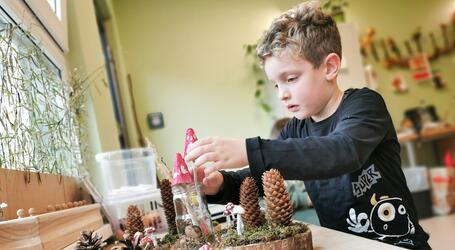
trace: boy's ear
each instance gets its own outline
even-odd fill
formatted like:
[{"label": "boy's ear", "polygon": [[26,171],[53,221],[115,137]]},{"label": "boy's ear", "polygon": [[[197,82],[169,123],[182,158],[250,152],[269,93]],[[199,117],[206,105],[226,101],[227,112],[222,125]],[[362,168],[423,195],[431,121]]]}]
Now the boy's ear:
[{"label": "boy's ear", "polygon": [[324,63],[325,67],[325,74],[326,80],[330,80],[329,81],[336,79],[340,69],[341,61],[340,57],[335,53],[330,53],[325,59]]}]

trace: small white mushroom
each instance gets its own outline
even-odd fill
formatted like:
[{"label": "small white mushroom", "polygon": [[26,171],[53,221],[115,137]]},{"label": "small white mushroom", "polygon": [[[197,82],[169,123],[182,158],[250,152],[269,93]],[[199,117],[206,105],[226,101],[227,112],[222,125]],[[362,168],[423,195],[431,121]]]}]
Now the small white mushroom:
[{"label": "small white mushroom", "polygon": [[225,209],[223,213],[226,217],[226,220],[228,228],[231,228],[232,224],[232,220],[233,212],[232,214],[235,205],[231,202],[230,202],[225,205]]},{"label": "small white mushroom", "polygon": [[244,213],[244,209],[241,206],[237,205],[236,205],[233,210],[233,214],[237,216],[237,223],[236,227],[237,229],[237,233],[238,235],[242,235],[244,231],[244,226],[242,218],[241,214],[242,215]]}]

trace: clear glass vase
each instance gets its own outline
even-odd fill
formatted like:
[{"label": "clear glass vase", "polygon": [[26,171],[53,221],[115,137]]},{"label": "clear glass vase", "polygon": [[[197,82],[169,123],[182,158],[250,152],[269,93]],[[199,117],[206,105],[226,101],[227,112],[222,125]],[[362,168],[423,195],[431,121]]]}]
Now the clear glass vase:
[{"label": "clear glass vase", "polygon": [[212,240],[213,234],[213,228],[210,214],[207,205],[207,203],[204,196],[199,196],[197,195],[194,183],[190,184],[181,184],[172,186],[173,199],[176,215],[176,223],[177,229],[180,239],[180,244],[183,249],[190,249],[197,248]]}]

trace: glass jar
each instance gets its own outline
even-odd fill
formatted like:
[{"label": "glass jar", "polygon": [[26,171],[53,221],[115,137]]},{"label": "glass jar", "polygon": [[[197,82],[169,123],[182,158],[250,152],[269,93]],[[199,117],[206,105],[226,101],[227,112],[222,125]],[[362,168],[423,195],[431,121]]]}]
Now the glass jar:
[{"label": "glass jar", "polygon": [[175,219],[178,233],[180,238],[180,244],[182,248],[189,249],[195,248],[211,241],[213,234],[213,228],[210,215],[205,197],[197,195],[194,183],[190,184],[180,184],[172,186],[173,199],[176,215]]}]

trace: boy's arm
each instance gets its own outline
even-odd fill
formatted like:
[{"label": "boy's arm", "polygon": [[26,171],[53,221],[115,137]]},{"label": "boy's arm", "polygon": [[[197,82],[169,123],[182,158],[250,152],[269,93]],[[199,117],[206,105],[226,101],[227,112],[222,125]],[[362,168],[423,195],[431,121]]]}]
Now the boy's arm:
[{"label": "boy's arm", "polygon": [[[283,140],[263,140],[258,137],[246,139],[247,155],[251,173],[256,180],[266,171],[272,168],[278,169],[285,179],[293,179],[304,180],[329,178],[352,172],[362,167],[372,153],[385,137],[387,133],[395,133],[383,99],[376,93],[372,91],[366,91],[347,103],[343,110],[342,118],[338,123],[334,131],[328,135],[320,137],[290,138]],[[280,138],[287,138],[286,134],[296,137],[299,127],[294,131],[283,131]],[[285,129],[293,129],[292,124]],[[395,152],[399,153],[399,147]]]},{"label": "boy's arm", "polygon": [[210,203],[227,204],[228,202],[232,202],[235,204],[239,204],[239,200],[240,188],[241,183],[246,177],[251,176],[249,167],[238,171],[219,171],[223,176],[223,184],[218,194],[212,195],[206,195],[207,201]]}]

